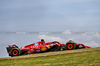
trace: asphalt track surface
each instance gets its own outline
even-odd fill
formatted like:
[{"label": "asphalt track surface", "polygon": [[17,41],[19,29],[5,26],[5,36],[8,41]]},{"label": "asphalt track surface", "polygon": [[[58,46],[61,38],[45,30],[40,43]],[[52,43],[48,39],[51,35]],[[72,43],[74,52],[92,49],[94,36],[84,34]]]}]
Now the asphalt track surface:
[{"label": "asphalt track surface", "polygon": [[0,60],[7,60],[12,59],[16,59],[29,58],[40,57],[49,56],[58,55],[65,54],[78,53],[90,52],[95,51],[100,51],[100,47],[95,47],[97,48],[91,48],[79,49],[71,50],[59,51],[53,52],[41,53],[34,54],[26,55],[19,56],[11,57],[0,58]]}]

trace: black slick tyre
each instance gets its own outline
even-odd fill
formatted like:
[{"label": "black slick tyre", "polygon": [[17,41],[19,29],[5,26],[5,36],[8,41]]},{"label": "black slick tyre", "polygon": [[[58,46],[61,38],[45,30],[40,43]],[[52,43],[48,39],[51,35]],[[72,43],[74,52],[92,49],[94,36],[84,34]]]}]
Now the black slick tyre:
[{"label": "black slick tyre", "polygon": [[66,48],[67,50],[71,50],[76,48],[76,44],[71,43],[67,43],[69,44],[66,44]]},{"label": "black slick tyre", "polygon": [[10,51],[10,55],[11,57],[15,56],[19,56],[20,54],[20,50],[18,48],[14,48]]}]

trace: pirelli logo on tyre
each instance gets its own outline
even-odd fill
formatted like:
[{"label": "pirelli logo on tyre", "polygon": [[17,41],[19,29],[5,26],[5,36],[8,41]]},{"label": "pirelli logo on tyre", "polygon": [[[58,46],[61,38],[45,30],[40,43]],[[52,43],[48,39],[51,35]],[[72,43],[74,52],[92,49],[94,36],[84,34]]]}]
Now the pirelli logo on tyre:
[{"label": "pirelli logo on tyre", "polygon": [[45,47],[41,47],[42,52],[43,51],[46,51],[48,49]]}]

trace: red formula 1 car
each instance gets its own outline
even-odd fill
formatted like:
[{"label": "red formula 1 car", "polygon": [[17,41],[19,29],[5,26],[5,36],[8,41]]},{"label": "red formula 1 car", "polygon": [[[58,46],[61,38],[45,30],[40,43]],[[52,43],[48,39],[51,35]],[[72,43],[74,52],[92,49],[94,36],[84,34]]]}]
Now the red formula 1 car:
[{"label": "red formula 1 car", "polygon": [[91,48],[91,47],[83,45],[84,44],[78,44],[72,41],[71,40],[66,43],[67,44],[62,44],[57,41],[49,42],[45,43],[45,42],[42,38],[42,40],[36,43],[31,44],[20,48],[17,47],[19,46],[14,45],[7,47],[6,48],[9,55],[10,56],[16,56],[30,54],[38,53],[45,52],[50,52],[62,50],[67,50],[65,49],[70,50],[74,49],[87,48]]}]

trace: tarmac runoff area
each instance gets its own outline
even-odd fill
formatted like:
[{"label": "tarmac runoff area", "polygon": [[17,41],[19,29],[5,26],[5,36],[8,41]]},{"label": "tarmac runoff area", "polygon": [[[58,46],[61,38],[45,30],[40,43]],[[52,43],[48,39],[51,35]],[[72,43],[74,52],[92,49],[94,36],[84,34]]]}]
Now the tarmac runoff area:
[{"label": "tarmac runoff area", "polygon": [[49,56],[58,55],[65,54],[78,53],[90,52],[95,51],[100,51],[100,47],[95,47],[97,48],[90,48],[80,49],[70,50],[60,51],[52,52],[40,53],[35,54],[25,55],[20,56],[10,57],[0,58],[0,60],[7,60],[12,59],[16,59],[29,58],[40,57]]}]

